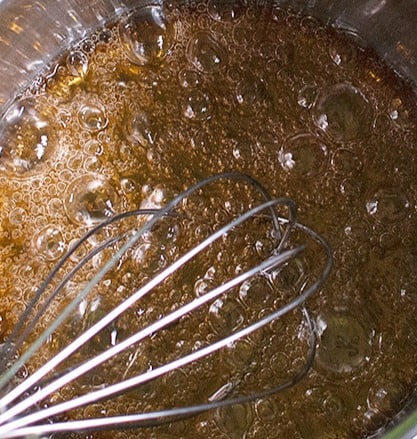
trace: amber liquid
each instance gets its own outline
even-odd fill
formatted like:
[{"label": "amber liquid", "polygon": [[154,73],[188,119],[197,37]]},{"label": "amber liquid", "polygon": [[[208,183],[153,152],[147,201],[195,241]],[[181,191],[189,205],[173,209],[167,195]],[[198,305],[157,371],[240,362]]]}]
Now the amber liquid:
[{"label": "amber liquid", "polygon": [[[334,251],[334,269],[324,288],[307,303],[319,334],[315,365],[301,384],[269,398],[203,414],[197,417],[152,429],[114,433],[93,433],[79,437],[236,438],[362,438],[382,427],[402,408],[414,388],[417,345],[417,278],[415,271],[417,182],[415,178],[417,134],[414,107],[408,87],[370,53],[355,46],[349,39],[319,25],[311,17],[300,17],[273,7],[248,8],[238,2],[204,1],[183,5],[146,7],[127,13],[64,54],[60,60],[13,104],[2,120],[0,168],[0,219],[1,335],[4,339],[49,269],[84,232],[112,214],[140,207],[161,207],[180,191],[206,176],[225,171],[238,171],[254,176],[275,196],[288,196],[298,202],[301,221],[327,238]],[[247,392],[283,378],[280,371],[292,372],[305,353],[302,315],[295,313],[281,326],[269,329],[276,336],[260,345],[250,339],[237,353],[214,357],[211,364],[187,368],[167,383],[145,388],[141,393],[88,407],[74,417],[109,415],[143,410],[149,400],[157,407],[193,400],[193,391],[210,396],[228,383],[231,360]],[[204,206],[224,214],[239,200],[239,188],[236,192],[218,192],[219,199]],[[214,271],[200,275],[203,281],[221,281],[221,267],[238,267],[239,255],[226,253]],[[131,266],[108,281],[109,294],[134,284],[129,277]],[[186,326],[185,341],[190,334],[208,334],[218,314],[208,311],[203,327]],[[145,360],[155,344],[147,343],[140,353],[141,365],[134,355],[123,360],[138,370],[153,366]],[[248,304],[239,299],[231,308],[224,307],[223,321],[239,320]],[[291,267],[293,281],[307,281],[309,269],[302,264]],[[141,247],[140,256],[157,247],[154,263],[158,266],[164,258],[155,240]],[[136,311],[157,317],[159,304],[148,300]],[[80,390],[75,385],[55,397],[59,401]],[[176,344],[167,335],[157,339],[173,351]],[[191,216],[210,219],[211,213],[197,209]],[[128,331],[127,322],[121,322],[115,332]],[[59,349],[61,341],[52,339],[50,350]],[[183,294],[197,294],[202,282]],[[109,332],[105,344],[115,335]],[[164,231],[172,233],[172,223]]]}]

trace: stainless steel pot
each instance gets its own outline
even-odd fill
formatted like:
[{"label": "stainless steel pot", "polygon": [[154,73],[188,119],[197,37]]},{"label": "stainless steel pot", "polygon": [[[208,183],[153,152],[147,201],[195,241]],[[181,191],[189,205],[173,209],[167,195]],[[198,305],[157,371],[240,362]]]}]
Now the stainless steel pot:
[{"label": "stainless steel pot", "polygon": [[[49,62],[67,47],[124,10],[136,7],[145,0],[37,0],[0,0],[0,113],[4,110],[18,92],[28,86]],[[417,1],[410,0],[275,0],[279,5],[301,11],[314,16],[324,23],[343,29],[355,37],[359,44],[372,48],[401,75],[417,87],[417,39],[415,33],[417,21]],[[407,438],[417,437],[417,397],[393,420],[390,428],[383,435],[384,439]],[[252,0],[263,4],[269,0]],[[152,3],[159,3],[164,0],[153,0]]]}]

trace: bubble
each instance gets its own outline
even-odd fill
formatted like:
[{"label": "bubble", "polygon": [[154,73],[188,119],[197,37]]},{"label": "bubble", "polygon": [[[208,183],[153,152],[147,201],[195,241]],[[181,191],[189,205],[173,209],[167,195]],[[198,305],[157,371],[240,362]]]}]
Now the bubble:
[{"label": "bubble", "polygon": [[199,70],[205,73],[211,73],[218,72],[221,68],[227,64],[228,60],[227,52],[223,45],[214,39],[211,33],[204,31],[200,31],[192,36],[189,41],[186,50],[187,59]]},{"label": "bubble", "polygon": [[336,38],[331,41],[329,48],[329,53],[330,57],[335,64],[341,67],[345,68],[353,65],[357,57],[357,51],[356,47],[345,39],[341,40],[341,39]]},{"label": "bubble", "polygon": [[261,309],[265,306],[269,304],[274,298],[273,292],[273,288],[270,282],[265,277],[261,276],[256,277],[243,283],[239,291],[239,296],[243,303],[251,310],[256,309]]},{"label": "bubble", "polygon": [[370,409],[376,412],[387,414],[393,414],[401,401],[402,401],[407,393],[407,389],[404,385],[398,378],[392,377],[385,379],[377,376],[375,381],[371,386],[368,392],[367,402]]},{"label": "bubble", "polygon": [[128,122],[124,124],[124,128],[127,139],[134,145],[140,145],[144,147],[148,145],[152,145],[155,141],[157,135],[148,116],[145,112],[135,112],[132,116]]},{"label": "bubble", "polygon": [[150,64],[156,64],[166,57],[174,43],[175,39],[175,29],[173,24],[167,18],[162,7],[155,5],[147,5],[138,9],[129,15],[120,23],[119,30],[120,40],[124,47],[129,60],[135,64],[143,66]]},{"label": "bubble", "polygon": [[402,300],[405,300],[415,304],[417,303],[417,279],[413,278],[410,279],[408,275],[402,281],[401,287],[400,289],[400,293]]},{"label": "bubble", "polygon": [[346,406],[348,399],[347,395],[340,396],[331,391],[327,391],[324,395],[324,398],[322,402],[323,408],[328,416],[336,420],[340,419],[345,416],[347,407]]},{"label": "bubble", "polygon": [[406,106],[400,98],[394,98],[390,103],[388,109],[388,114],[390,118],[396,125],[401,127],[406,128],[410,126],[411,122],[409,111]]},{"label": "bubble", "polygon": [[59,110],[57,115],[56,118],[56,119],[63,128],[67,128],[69,124],[71,121],[72,116],[70,112],[66,110]]},{"label": "bubble", "polygon": [[110,43],[112,41],[113,35],[112,31],[109,29],[105,29],[101,30],[98,36],[99,41],[106,44]]},{"label": "bubble", "polygon": [[270,423],[275,421],[279,414],[277,403],[273,398],[268,398],[266,399],[262,399],[258,400],[255,404],[255,412],[257,417],[261,422],[266,423]]},{"label": "bubble", "polygon": [[101,222],[114,214],[118,201],[117,193],[110,183],[104,177],[93,175],[86,175],[78,178],[71,182],[67,189],[65,199],[65,207],[67,215],[73,223],[84,225],[93,225]]},{"label": "bubble", "polygon": [[157,243],[155,244],[148,242],[142,242],[133,249],[132,254],[132,259],[136,266],[139,267],[142,272],[156,274],[167,265],[167,258],[164,252],[163,246]]},{"label": "bubble", "polygon": [[208,4],[208,8],[209,14],[211,18],[217,21],[222,21],[229,22],[237,20],[244,14],[244,6],[240,0],[210,0]]},{"label": "bubble", "polygon": [[382,187],[374,192],[372,196],[368,197],[366,204],[366,212],[378,222],[385,224],[391,224],[400,222],[405,219],[410,212],[411,209],[410,202],[406,193],[400,187]]},{"label": "bubble", "polygon": [[84,150],[86,154],[91,155],[95,157],[99,156],[103,154],[103,145],[99,142],[96,140],[89,140],[84,146]]},{"label": "bubble", "polygon": [[22,175],[29,171],[34,170],[37,165],[45,161],[51,154],[56,144],[53,126],[48,118],[35,108],[35,102],[30,98],[24,98],[13,103],[7,111],[0,122],[0,170],[12,173],[16,175]]},{"label": "bubble", "polygon": [[229,334],[241,327],[245,319],[245,312],[241,306],[237,302],[230,300],[217,299],[210,307],[208,316],[211,327],[217,334],[222,335]]},{"label": "bubble", "polygon": [[68,55],[67,60],[67,64],[70,74],[75,77],[83,78],[87,75],[89,67],[89,62],[87,57],[84,52],[78,51],[73,51]]},{"label": "bubble", "polygon": [[9,213],[8,217],[10,222],[14,225],[18,225],[23,223],[26,219],[26,210],[21,207],[16,207]]},{"label": "bubble", "polygon": [[162,208],[167,199],[167,190],[159,186],[152,188],[147,185],[142,188],[142,192],[144,197],[139,208],[144,209],[152,209],[156,208],[157,209]]},{"label": "bubble", "polygon": [[262,103],[266,101],[268,97],[267,89],[263,79],[261,78],[252,78],[240,82],[237,86],[236,93],[236,99],[241,109],[248,112],[253,116],[253,105],[257,103]]},{"label": "bubble", "polygon": [[195,71],[186,69],[182,69],[178,74],[178,80],[180,85],[184,88],[195,88],[201,85],[202,81],[202,79],[199,73]]},{"label": "bubble", "polygon": [[385,250],[388,250],[396,248],[400,243],[400,236],[397,234],[392,233],[388,232],[385,232],[380,235],[379,240],[381,248]]},{"label": "bubble", "polygon": [[269,363],[270,369],[273,371],[274,375],[282,375],[286,374],[294,368],[293,360],[286,353],[280,352],[275,352],[271,357]]},{"label": "bubble", "polygon": [[228,346],[224,352],[223,350],[224,358],[224,363],[232,368],[236,368],[238,370],[243,370],[249,366],[253,367],[257,360],[256,354],[257,354],[256,350],[253,344],[245,340],[239,340]]},{"label": "bubble", "polygon": [[297,103],[302,107],[307,108],[311,108],[314,104],[316,98],[317,92],[316,88],[313,86],[307,85],[303,87],[302,87],[298,93],[297,98]]},{"label": "bubble", "polygon": [[92,54],[94,52],[95,48],[95,44],[93,40],[91,39],[87,39],[81,43],[81,49],[84,53],[88,54]]},{"label": "bubble", "polygon": [[247,433],[253,422],[253,413],[250,405],[235,404],[233,405],[224,407],[215,412],[214,418],[217,425],[222,432],[226,434],[229,439],[241,439],[246,437]]},{"label": "bubble", "polygon": [[326,166],[328,151],[326,145],[318,138],[310,134],[300,134],[288,140],[278,154],[278,160],[284,170],[297,176],[311,178],[321,174]]},{"label": "bubble", "polygon": [[270,41],[264,41],[260,43],[259,48],[259,53],[261,57],[266,59],[270,61],[269,63],[268,61],[268,69],[271,69],[271,71],[279,71],[281,64],[275,59],[276,57],[276,44]]},{"label": "bubble", "polygon": [[370,236],[370,232],[369,227],[367,223],[358,219],[352,218],[349,223],[345,225],[344,231],[347,238],[354,242],[360,243],[367,242]]},{"label": "bubble", "polygon": [[211,279],[201,278],[203,279],[199,279],[195,282],[194,289],[195,294],[198,298],[208,293],[213,289],[214,283],[212,279]]},{"label": "bubble", "polygon": [[53,261],[59,259],[64,253],[66,248],[65,243],[62,232],[58,227],[54,226],[48,226],[42,230],[37,233],[34,239],[34,245],[37,250],[42,258],[48,261]]},{"label": "bubble", "polygon": [[339,83],[320,91],[314,107],[314,119],[317,126],[336,141],[349,141],[363,137],[368,136],[370,132],[372,123],[372,109],[369,102],[361,91],[349,83]]},{"label": "bubble", "polygon": [[371,343],[370,336],[360,322],[353,316],[348,314],[336,313],[328,315],[320,315],[317,320],[317,329],[319,336],[319,341],[316,359],[317,365],[322,369],[338,374],[349,374],[356,370],[369,360],[371,352]]},{"label": "bubble", "polygon": [[128,194],[133,193],[136,191],[137,187],[137,185],[134,179],[126,177],[121,179],[120,184],[123,193]]},{"label": "bubble", "polygon": [[104,130],[108,124],[108,120],[105,114],[104,106],[96,103],[94,104],[86,104],[81,107],[78,113],[78,119],[81,126],[89,131],[94,132],[98,132]]},{"label": "bubble", "polygon": [[194,90],[189,93],[184,100],[182,107],[182,112],[186,118],[195,121],[200,121],[211,120],[213,113],[213,108],[212,100],[209,94],[201,90]]},{"label": "bubble", "polygon": [[358,171],[362,168],[362,163],[360,159],[355,151],[347,148],[338,148],[333,155],[331,162],[333,168],[335,172],[340,174],[349,175]]}]

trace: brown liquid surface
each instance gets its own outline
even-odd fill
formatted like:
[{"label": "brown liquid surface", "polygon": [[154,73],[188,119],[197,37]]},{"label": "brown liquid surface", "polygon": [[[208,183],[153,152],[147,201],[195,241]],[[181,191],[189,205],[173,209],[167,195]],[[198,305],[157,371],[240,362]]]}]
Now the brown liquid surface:
[{"label": "brown liquid surface", "polygon": [[[91,434],[95,437],[216,438],[343,438],[366,436],[385,424],[402,406],[414,388],[417,345],[417,276],[415,272],[416,233],[416,121],[411,92],[371,54],[356,47],[349,40],[319,26],[312,18],[295,16],[274,8],[251,9],[238,4],[211,0],[188,7],[146,7],[121,17],[118,23],[96,33],[63,56],[49,74],[41,78],[7,112],[2,123],[0,169],[0,278],[0,333],[4,338],[51,267],[86,230],[110,215],[140,207],[161,207],[177,193],[206,176],[225,171],[239,171],[255,177],[275,196],[288,196],[298,202],[301,221],[327,238],[334,251],[335,267],[324,288],[308,302],[320,338],[314,367],[300,384],[268,399],[211,412],[149,431]],[[294,371],[305,353],[304,321],[299,311],[288,317],[280,327],[269,328],[268,341],[246,340],[231,353],[215,356],[210,365],[190,366],[170,380],[143,389],[120,400],[95,405],[73,416],[101,416],[145,409],[149,401],[156,406],[194,401],[193,392],[210,395],[239,378],[248,393]],[[215,215],[227,215],[242,197],[249,196],[243,187],[220,187],[210,201],[199,201],[188,210],[203,230]],[[137,356],[126,357],[123,364],[135,364],[133,371],[144,369],[160,361],[159,354],[179,350],[177,343],[165,335],[144,344]],[[137,252],[135,261],[148,263],[146,276],[183,246],[160,249],[157,238],[150,237]],[[189,322],[174,335],[197,344],[198,334],[221,333],[212,308],[198,329]],[[212,272],[208,263],[202,280],[219,282],[246,259],[238,252],[225,255]],[[106,284],[109,295],[137,285],[129,278],[136,268],[127,265]],[[238,308],[225,309],[225,320],[255,319],[243,297]],[[164,312],[150,298],[134,311],[152,317]],[[163,291],[171,291],[174,303],[208,285],[200,285],[179,294],[174,281]],[[245,237],[263,230],[256,223],[238,236],[247,245]],[[176,218],[169,218],[162,234],[175,234]],[[120,334],[129,331],[129,317],[114,330]],[[78,390],[76,386],[55,397],[64,399]],[[302,265],[296,268],[295,278],[307,277]],[[59,349],[61,341],[51,340],[51,351]],[[194,230],[196,225],[180,223],[180,229]],[[257,312],[269,306],[257,303]],[[236,369],[241,376],[229,376]]]}]

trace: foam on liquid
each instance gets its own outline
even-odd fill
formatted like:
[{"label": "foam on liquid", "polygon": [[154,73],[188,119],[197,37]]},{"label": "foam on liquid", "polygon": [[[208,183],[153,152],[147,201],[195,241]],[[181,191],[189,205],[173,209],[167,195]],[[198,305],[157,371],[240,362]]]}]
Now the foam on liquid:
[{"label": "foam on liquid", "polygon": [[[0,335],[4,338],[51,267],[88,228],[115,213],[140,207],[159,207],[185,187],[213,173],[236,170],[255,176],[274,196],[289,196],[299,203],[301,220],[330,240],[336,258],[333,272],[325,287],[309,303],[320,339],[314,369],[299,385],[271,398],[216,411],[150,431],[132,433],[134,437],[244,438],[309,438],[366,436],[385,424],[402,406],[414,388],[417,345],[417,276],[415,272],[416,243],[416,155],[417,136],[414,98],[406,86],[369,53],[356,47],[346,38],[322,27],[310,17],[299,17],[274,7],[246,8],[239,2],[208,0],[187,5],[147,6],[125,14],[69,51],[10,107],[0,123],[0,186]],[[265,382],[296,365],[297,357],[276,340],[265,344],[266,355],[246,379],[250,390],[252,380]],[[218,372],[228,369],[216,356],[217,366],[204,372],[192,367],[178,374],[166,390],[174,400],[187,399],[185,388],[196,389],[204,375],[212,392]],[[137,409],[137,399],[152,400],[155,391],[149,386],[142,394],[87,408],[84,414],[112,414]],[[264,293],[274,286],[262,277],[242,291],[239,305],[224,306],[226,318],[236,323],[252,305],[250,289]],[[246,341],[226,359],[237,365],[254,356],[255,341]],[[282,340],[291,340],[300,317],[278,330]],[[210,310],[207,325],[221,333],[222,321],[216,309]],[[195,288],[195,295],[207,289],[216,273],[211,270]],[[137,264],[154,244],[151,239],[136,251]],[[219,211],[230,211],[238,200],[233,191]],[[240,261],[231,253],[221,263],[235,267]],[[146,367],[145,354],[153,344],[143,345],[141,367]],[[303,266],[297,267],[292,279],[303,278]],[[119,286],[133,282],[125,271]],[[142,308],[143,313],[158,314],[155,308]],[[107,437],[107,433],[93,433],[90,437]],[[132,432],[111,434],[123,438]],[[295,353],[304,353],[302,345]]]}]

